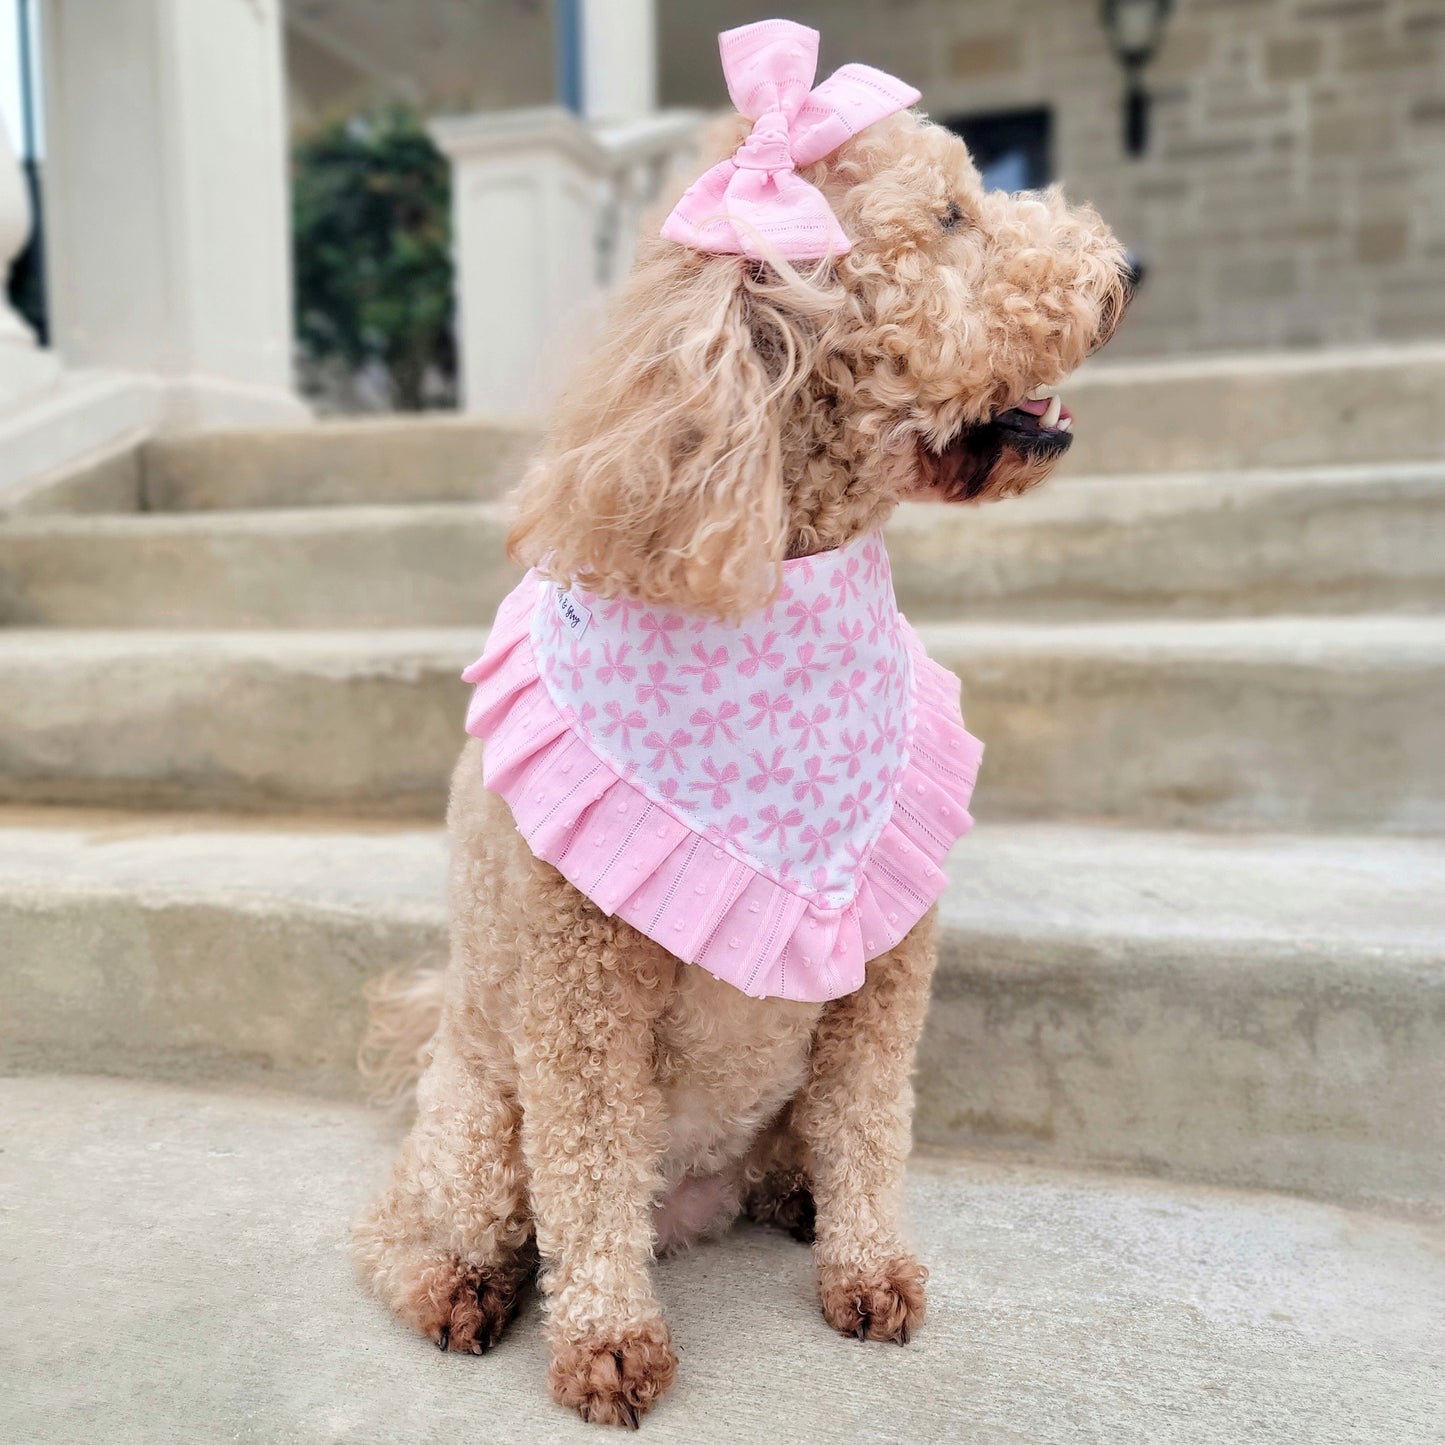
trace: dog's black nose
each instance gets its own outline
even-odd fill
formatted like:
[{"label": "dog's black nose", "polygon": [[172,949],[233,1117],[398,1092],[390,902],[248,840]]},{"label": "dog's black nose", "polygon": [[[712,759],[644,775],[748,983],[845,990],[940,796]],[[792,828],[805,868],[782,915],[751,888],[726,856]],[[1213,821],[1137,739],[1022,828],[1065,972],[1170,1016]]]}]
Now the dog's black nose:
[{"label": "dog's black nose", "polygon": [[1131,297],[1146,278],[1148,271],[1147,263],[1137,254],[1131,251],[1125,254],[1122,268],[1128,293]]}]

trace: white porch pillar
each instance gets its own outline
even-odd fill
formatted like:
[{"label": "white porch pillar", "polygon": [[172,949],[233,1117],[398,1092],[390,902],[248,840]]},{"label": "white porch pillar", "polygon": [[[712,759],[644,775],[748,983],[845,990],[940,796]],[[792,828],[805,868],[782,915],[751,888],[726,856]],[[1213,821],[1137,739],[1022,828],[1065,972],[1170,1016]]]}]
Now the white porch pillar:
[{"label": "white porch pillar", "polygon": [[595,121],[631,120],[656,109],[656,33],[655,0],[581,0],[582,79],[583,101],[587,119]]},{"label": "white porch pillar", "polygon": [[67,365],[155,375],[163,381],[162,426],[191,428],[305,419],[309,413],[292,391],[289,195],[279,0],[48,0],[42,7],[48,153],[45,173],[47,272],[54,345]]},{"label": "white porch pillar", "polygon": [[52,385],[59,375],[59,364],[53,355],[39,348],[30,327],[8,304],[4,291],[11,267],[29,238],[32,221],[24,175],[4,126],[0,122],[0,413]]},{"label": "white porch pillar", "polygon": [[601,315],[600,298],[630,267],[638,218],[657,193],[671,160],[692,150],[699,117],[694,112],[663,112],[618,125],[585,124],[563,107],[542,107],[435,120],[428,129],[452,166],[452,211],[463,407],[471,413],[528,413],[547,407]]},{"label": "white porch pillar", "polygon": [[451,163],[453,228],[463,406],[473,413],[536,412],[549,404],[600,317],[599,299],[630,268],[639,216],[657,195],[671,161],[692,149],[698,118],[693,112],[656,112],[656,0],[578,0],[584,119],[559,105],[436,120],[429,131]]},{"label": "white porch pillar", "polygon": [[544,404],[551,389],[542,375],[543,350],[567,319],[579,319],[599,293],[597,235],[606,153],[583,124],[562,107],[538,107],[433,121],[429,131],[452,165],[452,209],[463,404],[467,411],[493,414],[526,413]]}]

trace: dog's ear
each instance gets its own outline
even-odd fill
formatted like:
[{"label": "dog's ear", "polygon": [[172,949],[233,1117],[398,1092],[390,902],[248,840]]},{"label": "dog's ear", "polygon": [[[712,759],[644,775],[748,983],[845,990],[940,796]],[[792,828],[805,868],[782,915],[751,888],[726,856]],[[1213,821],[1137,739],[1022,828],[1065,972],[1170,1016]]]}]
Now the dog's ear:
[{"label": "dog's ear", "polygon": [[817,330],[784,293],[808,294],[800,279],[780,285],[769,270],[738,256],[703,255],[661,240],[650,244],[614,302],[606,332],[564,396],[544,453],[522,489],[508,551],[515,560],[602,596],[624,595],[732,620],[765,603],[778,589],[789,529],[780,449],[783,419],[811,365],[810,338]]}]

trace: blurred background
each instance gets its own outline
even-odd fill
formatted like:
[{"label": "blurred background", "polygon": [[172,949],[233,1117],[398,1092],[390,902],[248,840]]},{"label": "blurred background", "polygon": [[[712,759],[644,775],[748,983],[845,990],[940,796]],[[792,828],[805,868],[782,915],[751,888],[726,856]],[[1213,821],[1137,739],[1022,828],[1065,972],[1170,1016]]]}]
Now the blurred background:
[{"label": "blurred background", "polygon": [[[209,47],[224,57],[226,76],[214,93],[164,92],[165,28],[145,6],[6,0],[0,6],[0,111],[37,226],[28,240],[13,182],[7,182],[10,293],[18,314],[54,343],[62,358],[111,366],[153,361],[156,346],[121,327],[154,331],[148,304],[128,283],[123,303],[93,274],[128,243],[158,262],[160,220],[129,214],[145,194],[220,219],[227,204],[273,234],[206,264],[215,284],[252,295],[252,348],[281,348],[283,298],[295,293],[290,333],[303,393],[325,411],[466,406],[478,410],[544,403],[556,379],[539,375],[559,317],[625,267],[635,218],[669,165],[685,162],[696,113],[726,103],[714,41],[717,30],[767,15],[767,6],[712,0],[591,3],[581,0],[251,0],[226,6],[203,0],[174,20],[193,72]],[[1431,0],[1043,0],[1009,5],[982,0],[798,0],[793,16],[823,30],[820,74],[862,57],[919,85],[927,112],[966,136],[989,182],[1013,190],[1057,182],[1094,203],[1150,266],[1150,282],[1113,350],[1114,357],[1347,345],[1445,335],[1445,6]],[[571,256],[540,220],[544,203],[586,213]],[[511,173],[523,151],[543,157],[524,200]],[[114,89],[110,123],[87,132],[90,105]],[[487,218],[505,214],[516,235],[499,238]],[[504,377],[491,357],[502,346],[512,360]],[[47,116],[61,133],[47,154]],[[453,179],[470,177],[454,205]],[[185,140],[160,144],[171,125]]]},{"label": "blurred background", "polygon": [[[359,1107],[363,985],[379,973],[446,956],[442,817],[467,699],[459,679],[516,575],[503,556],[508,493],[537,449],[541,415],[630,257],[639,219],[724,97],[715,34],[774,7],[692,0],[4,0],[0,8],[0,719],[0,1178],[16,1339],[1,1338],[0,1436],[30,1438],[236,1439],[415,1439],[421,1410],[446,1440],[474,1429],[519,1374],[500,1361],[444,1392],[355,1294],[334,1241],[388,1149]],[[1052,484],[993,508],[903,507],[888,525],[898,597],[934,655],[959,675],[970,730],[987,741],[973,833],[955,850],[940,914],[940,966],[917,1072],[917,1139],[929,1147],[938,1341],[964,1340],[956,1366],[925,1352],[913,1389],[857,1353],[836,1356],[840,1398],[937,1411],[934,1438],[1087,1439],[1230,1439],[1439,1439],[1441,1249],[1412,1222],[1445,1214],[1445,0],[796,0],[783,11],[822,30],[821,74],[858,59],[916,83],[928,113],[965,136],[991,184],[1013,190],[1058,182],[1099,209],[1149,269],[1117,339],[1066,384],[1076,440]],[[791,1315],[691,1297],[679,1272],[673,1297],[717,1321],[711,1381],[754,1379],[784,1438],[813,1438],[817,1398]],[[85,1240],[87,1331],[53,1295],[74,1272],[76,1238]],[[777,1279],[799,1266],[760,1252],[736,1276]],[[508,1399],[530,1421],[531,1378]]]}]

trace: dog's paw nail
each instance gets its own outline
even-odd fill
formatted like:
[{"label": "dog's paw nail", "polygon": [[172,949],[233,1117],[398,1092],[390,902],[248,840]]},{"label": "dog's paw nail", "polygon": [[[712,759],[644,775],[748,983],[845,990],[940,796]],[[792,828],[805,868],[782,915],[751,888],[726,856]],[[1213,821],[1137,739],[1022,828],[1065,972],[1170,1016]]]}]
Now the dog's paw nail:
[{"label": "dog's paw nail", "polygon": [[438,1311],[434,1283],[417,1302],[420,1307],[412,1321],[441,1352],[462,1355],[485,1355],[499,1340],[518,1307],[520,1288],[528,1266],[520,1260],[505,1260],[490,1268],[469,1267],[459,1260],[455,1261],[456,1279],[442,1309]]},{"label": "dog's paw nail", "polygon": [[863,1340],[884,1341],[905,1344],[911,1340],[925,1313],[923,1284],[927,1273],[912,1259],[902,1256],[881,1266],[856,1273],[828,1270],[820,1280],[821,1302],[826,1320],[843,1335]]},{"label": "dog's paw nail", "polygon": [[555,1350],[549,1377],[553,1395],[560,1403],[572,1406],[585,1421],[639,1429],[641,1417],[672,1384],[677,1364],[665,1326],[658,1322],[623,1339],[601,1345],[584,1341],[563,1344]]}]

